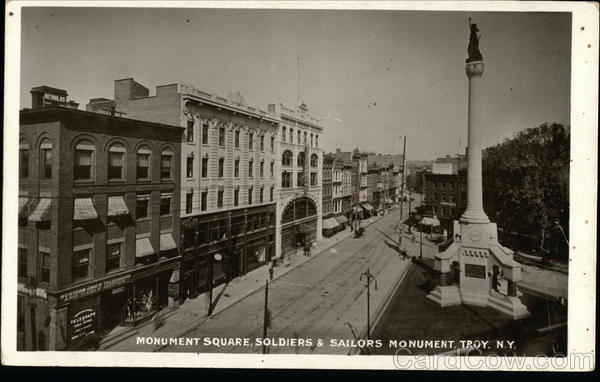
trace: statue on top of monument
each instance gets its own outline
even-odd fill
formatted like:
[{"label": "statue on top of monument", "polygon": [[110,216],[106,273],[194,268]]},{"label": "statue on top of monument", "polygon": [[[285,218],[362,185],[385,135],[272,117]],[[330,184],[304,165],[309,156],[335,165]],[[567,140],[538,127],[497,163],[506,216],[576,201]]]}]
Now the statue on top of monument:
[{"label": "statue on top of monument", "polygon": [[482,61],[483,59],[480,51],[479,50],[479,40],[481,36],[478,32],[477,24],[471,22],[471,18],[469,18],[470,34],[470,39],[468,47],[468,58],[466,59],[466,63],[477,61]]}]

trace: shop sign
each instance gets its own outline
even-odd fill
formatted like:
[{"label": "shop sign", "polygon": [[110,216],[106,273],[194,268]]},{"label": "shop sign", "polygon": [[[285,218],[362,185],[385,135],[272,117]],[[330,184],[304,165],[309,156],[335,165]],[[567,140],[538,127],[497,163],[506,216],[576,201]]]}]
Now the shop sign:
[{"label": "shop sign", "polygon": [[47,299],[47,293],[45,289],[39,288],[29,288],[23,284],[22,283],[18,283],[18,292],[29,295],[29,296],[34,297],[38,297],[43,299]]},{"label": "shop sign", "polygon": [[69,340],[72,342],[93,334],[96,332],[98,321],[97,310],[90,307],[80,310],[74,314],[69,317],[68,326],[68,330]]},{"label": "shop sign", "polygon": [[59,295],[59,300],[61,303],[73,301],[78,299],[98,293],[105,290],[109,290],[116,287],[120,286],[129,282],[132,278],[131,274],[126,274],[109,279],[101,281],[78,288]]}]

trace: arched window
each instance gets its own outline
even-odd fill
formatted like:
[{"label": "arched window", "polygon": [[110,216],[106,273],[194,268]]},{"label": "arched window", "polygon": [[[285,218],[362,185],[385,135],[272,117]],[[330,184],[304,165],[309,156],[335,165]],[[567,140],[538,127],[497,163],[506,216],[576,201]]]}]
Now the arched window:
[{"label": "arched window", "polygon": [[293,132],[294,132],[292,128],[290,128],[289,131],[289,142],[292,143],[294,142],[294,137]]},{"label": "arched window", "polygon": [[319,145],[319,136],[317,135],[315,135],[315,147],[317,147],[318,149]]},{"label": "arched window", "polygon": [[282,157],[282,165],[285,166],[290,166],[292,165],[292,161],[293,155],[291,151],[287,150],[283,152]]},{"label": "arched window", "polygon": [[136,180],[150,180],[151,176],[151,158],[152,150],[147,146],[141,146],[137,151]]},{"label": "arched window", "polygon": [[53,158],[52,151],[53,145],[49,139],[44,139],[40,144],[40,174],[41,178],[46,179],[52,179],[52,174]]},{"label": "arched window", "polygon": [[109,147],[108,154],[108,180],[121,180],[125,179],[125,158],[126,150],[124,146],[119,143],[115,143]]},{"label": "arched window", "polygon": [[95,153],[96,149],[93,143],[84,139],[83,141],[78,142],[75,148],[74,173],[74,180],[92,180],[94,173],[94,165]]},{"label": "arched window", "polygon": [[286,142],[287,130],[285,126],[283,127],[282,128],[282,141],[285,142]]},{"label": "arched window", "polygon": [[28,178],[29,174],[29,144],[24,140],[20,140],[19,145],[19,173],[21,178]]},{"label": "arched window", "polygon": [[302,150],[298,155],[297,166],[300,167],[304,167],[305,163],[305,154]]},{"label": "arched window", "polygon": [[170,148],[166,148],[162,150],[161,155],[161,179],[163,180],[167,180],[172,178],[171,169],[172,171],[172,162],[174,154],[172,150]]},{"label": "arched window", "polygon": [[301,132],[302,131],[298,130],[297,135],[298,135],[297,139],[297,143],[300,144],[301,144]]},{"label": "arched window", "polygon": [[317,155],[316,154],[312,154],[310,158],[310,166],[313,167],[317,167],[318,159]]}]

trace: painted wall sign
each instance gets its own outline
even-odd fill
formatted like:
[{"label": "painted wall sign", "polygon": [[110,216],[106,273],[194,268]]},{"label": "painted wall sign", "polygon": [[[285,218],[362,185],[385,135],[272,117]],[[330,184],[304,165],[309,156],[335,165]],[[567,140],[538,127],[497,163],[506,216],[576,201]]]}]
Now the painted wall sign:
[{"label": "painted wall sign", "polygon": [[469,264],[465,264],[465,276],[468,277],[484,279],[486,278],[486,267],[481,265]]}]

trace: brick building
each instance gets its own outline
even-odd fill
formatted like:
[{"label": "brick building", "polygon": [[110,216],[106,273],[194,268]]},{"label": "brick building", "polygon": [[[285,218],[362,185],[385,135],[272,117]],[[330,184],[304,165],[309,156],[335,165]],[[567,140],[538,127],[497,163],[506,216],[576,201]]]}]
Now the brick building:
[{"label": "brick building", "polygon": [[182,129],[174,126],[98,114],[65,107],[50,106],[20,111],[18,256],[18,348],[25,350],[57,350],[82,348],[95,343],[117,325],[134,325],[149,318],[161,307],[178,305],[180,256],[179,245],[179,168]]},{"label": "brick building", "polygon": [[336,233],[339,227],[339,224],[334,216],[333,203],[333,166],[335,159],[330,153],[323,156],[322,183],[322,216],[323,222],[322,224],[323,236],[329,237]]},{"label": "brick building", "polygon": [[115,112],[128,116],[177,125],[185,128],[181,152],[181,240],[183,257],[181,289],[184,298],[196,296],[213,285],[246,273],[271,260],[277,253],[275,236],[276,216],[276,201],[278,197],[278,137],[279,119],[264,111],[248,105],[239,92],[229,94],[226,98],[200,90],[190,85],[173,84],[156,87],[156,96],[150,96],[147,88],[131,79],[115,80],[114,99],[88,103],[90,109],[106,110],[114,107]]}]

